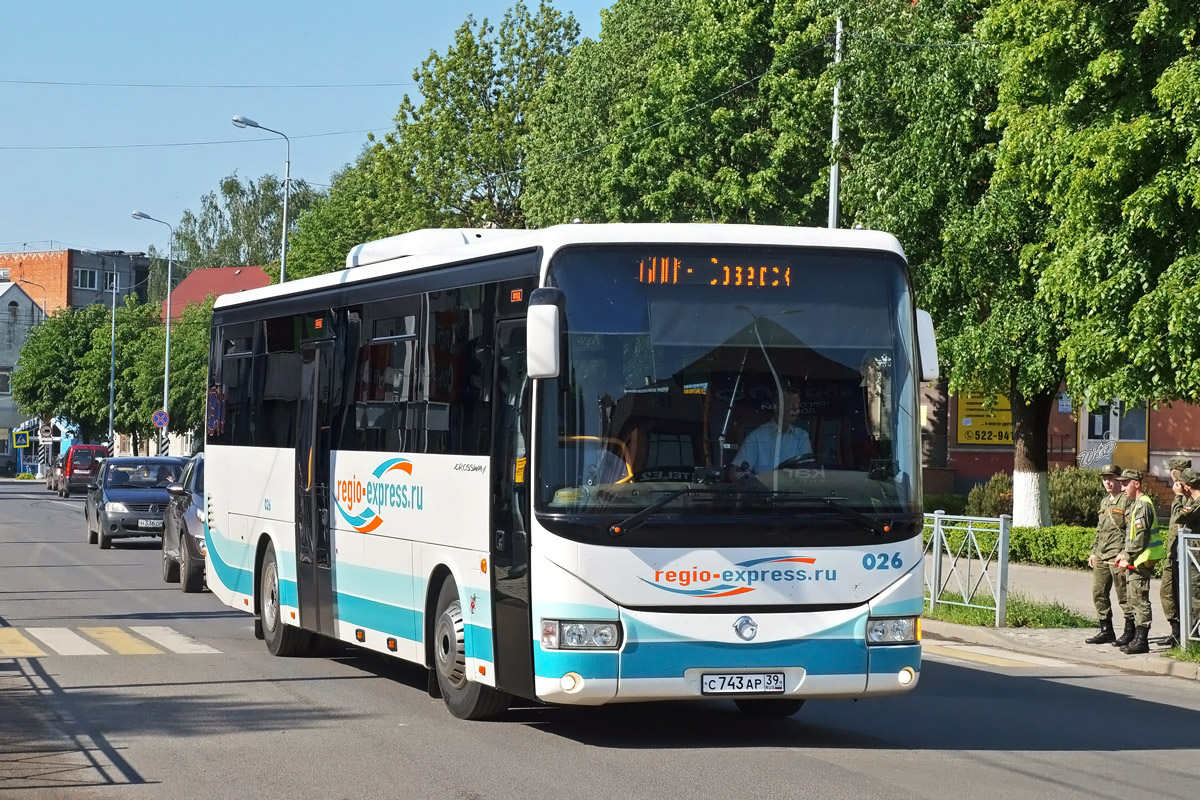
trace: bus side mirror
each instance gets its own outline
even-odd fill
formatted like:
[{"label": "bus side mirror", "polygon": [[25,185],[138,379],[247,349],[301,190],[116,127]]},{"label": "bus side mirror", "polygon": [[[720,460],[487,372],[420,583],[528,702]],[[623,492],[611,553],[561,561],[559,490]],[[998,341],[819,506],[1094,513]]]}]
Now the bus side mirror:
[{"label": "bus side mirror", "polygon": [[932,319],[928,311],[916,309],[917,335],[919,350],[921,380],[925,382],[937,381],[939,377],[939,368],[937,348]]},{"label": "bus side mirror", "polygon": [[540,288],[531,293],[527,313],[527,374],[529,378],[538,379],[556,378],[560,374],[561,362],[561,290],[552,288]]}]

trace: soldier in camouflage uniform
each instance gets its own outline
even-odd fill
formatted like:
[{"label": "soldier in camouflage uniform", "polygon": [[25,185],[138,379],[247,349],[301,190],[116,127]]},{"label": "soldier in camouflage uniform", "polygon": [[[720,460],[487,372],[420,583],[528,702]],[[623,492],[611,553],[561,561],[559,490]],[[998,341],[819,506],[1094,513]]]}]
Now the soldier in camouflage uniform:
[{"label": "soldier in camouflage uniform", "polygon": [[1150,585],[1154,563],[1166,555],[1161,535],[1158,531],[1156,512],[1152,500],[1141,491],[1143,476],[1141,470],[1125,469],[1121,476],[1124,492],[1131,502],[1126,514],[1128,521],[1128,534],[1117,560],[1118,566],[1127,569],[1127,597],[1135,618],[1135,637],[1120,650],[1129,654],[1149,653],[1148,635],[1152,620],[1150,597]]},{"label": "soldier in camouflage uniform", "polygon": [[[1099,633],[1085,640],[1089,644],[1113,644],[1120,646],[1128,644],[1134,636],[1135,624],[1132,608],[1126,601],[1126,570],[1117,567],[1116,560],[1122,549],[1127,530],[1126,511],[1130,501],[1123,493],[1120,481],[1121,468],[1113,464],[1106,464],[1100,470],[1102,482],[1108,494],[1101,503],[1096,534],[1088,563],[1093,572],[1093,598],[1100,625]],[[1110,591],[1113,587],[1126,622],[1122,636],[1118,640],[1113,627]]]},{"label": "soldier in camouflage uniform", "polygon": [[[1200,473],[1190,467],[1181,470],[1180,480],[1185,490],[1181,509],[1176,521],[1179,527],[1187,527],[1194,533],[1200,532]],[[1189,569],[1191,584],[1191,612],[1193,626],[1200,617],[1200,574],[1188,561],[1183,567]],[[1175,638],[1179,640],[1179,630],[1177,624],[1172,630]],[[1180,581],[1182,573],[1178,573],[1176,577]]]},{"label": "soldier in camouflage uniform", "polygon": [[1172,487],[1175,494],[1171,510],[1167,543],[1167,556],[1164,562],[1161,584],[1160,597],[1162,607],[1172,633],[1156,642],[1167,647],[1176,647],[1179,641],[1179,611],[1178,604],[1180,580],[1178,569],[1176,545],[1179,512],[1183,507],[1187,493],[1180,479],[1181,470],[1191,467],[1191,459],[1176,455],[1167,462],[1173,479]]}]

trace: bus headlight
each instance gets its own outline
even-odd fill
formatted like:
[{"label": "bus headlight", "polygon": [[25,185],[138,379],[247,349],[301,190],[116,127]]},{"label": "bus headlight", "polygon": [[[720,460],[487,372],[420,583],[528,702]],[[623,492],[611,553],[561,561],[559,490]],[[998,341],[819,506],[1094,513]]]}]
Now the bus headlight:
[{"label": "bus headlight", "polygon": [[920,623],[918,617],[900,617],[892,618],[868,619],[867,628],[867,644],[914,644],[920,641]]},{"label": "bus headlight", "polygon": [[618,649],[621,642],[621,631],[619,622],[599,622],[568,620],[545,620],[541,621],[541,646],[546,650],[563,649]]}]

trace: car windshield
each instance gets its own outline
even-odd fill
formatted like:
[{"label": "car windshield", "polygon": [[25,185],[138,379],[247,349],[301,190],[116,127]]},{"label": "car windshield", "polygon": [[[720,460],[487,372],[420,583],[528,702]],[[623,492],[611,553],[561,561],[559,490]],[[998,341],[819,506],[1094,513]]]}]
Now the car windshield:
[{"label": "car windshield", "polygon": [[704,483],[713,489],[681,494],[660,512],[696,520],[726,515],[758,517],[832,512],[830,503],[867,512],[913,512],[918,443],[911,298],[902,261],[883,254],[794,248],[666,246],[583,246],[561,251],[551,264],[550,278],[565,297],[564,365],[559,380],[540,382],[535,505],[541,513],[570,515],[631,514],[684,487]]},{"label": "car windshield", "polygon": [[179,480],[181,467],[175,464],[148,462],[132,462],[110,465],[105,484],[107,488],[163,488]]}]

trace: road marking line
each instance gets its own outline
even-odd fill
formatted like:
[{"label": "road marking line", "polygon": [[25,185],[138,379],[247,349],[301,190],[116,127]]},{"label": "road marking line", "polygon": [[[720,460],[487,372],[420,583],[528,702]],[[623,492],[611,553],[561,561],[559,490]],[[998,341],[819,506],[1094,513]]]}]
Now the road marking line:
[{"label": "road marking line", "polygon": [[162,654],[162,651],[141,640],[118,627],[79,627],[80,631],[87,636],[99,642],[116,653],[126,655],[149,654]]},{"label": "road marking line", "polygon": [[199,654],[220,653],[220,651],[202,643],[171,628],[163,626],[146,626],[142,627],[130,627],[133,631],[146,638],[175,653],[184,654]]},{"label": "road marking line", "polygon": [[[1060,659],[1056,659],[1013,651],[1005,651],[1004,657],[1031,665],[1057,667],[1071,666]],[[963,644],[950,646],[955,650],[970,652],[985,655],[992,655],[996,650],[985,646]]]},{"label": "road marking line", "polygon": [[64,656],[91,655],[108,655],[108,653],[67,628],[25,628],[26,632],[40,641],[58,654]]},{"label": "road marking line", "polygon": [[963,660],[1001,667],[1030,667],[1035,665],[1027,662],[1021,661],[962,650],[957,647],[952,647],[922,644],[922,651],[930,655]]},{"label": "road marking line", "polygon": [[41,657],[47,655],[35,643],[26,638],[17,630],[13,628],[0,628],[0,657],[11,658],[20,658]]}]

